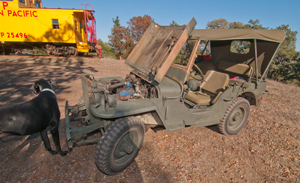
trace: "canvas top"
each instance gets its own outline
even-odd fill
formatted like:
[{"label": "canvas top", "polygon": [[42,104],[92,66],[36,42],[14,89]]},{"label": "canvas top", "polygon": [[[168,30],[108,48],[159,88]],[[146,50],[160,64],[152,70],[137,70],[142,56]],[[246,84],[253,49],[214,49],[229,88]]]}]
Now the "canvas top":
[{"label": "canvas top", "polygon": [[192,31],[191,35],[191,39],[216,40],[226,40],[247,39],[255,39],[268,41],[275,42],[281,42],[284,40],[285,36],[285,32],[281,30],[261,30],[241,29],[196,29]]}]

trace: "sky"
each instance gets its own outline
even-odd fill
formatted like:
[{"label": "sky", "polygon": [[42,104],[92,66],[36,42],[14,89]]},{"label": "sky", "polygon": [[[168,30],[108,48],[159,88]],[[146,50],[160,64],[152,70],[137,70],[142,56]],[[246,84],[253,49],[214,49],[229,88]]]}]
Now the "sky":
[{"label": "sky", "polygon": [[97,38],[100,38],[103,42],[108,42],[108,37],[111,33],[113,25],[112,19],[119,16],[121,26],[128,26],[127,22],[134,16],[141,16],[148,15],[152,17],[157,24],[164,25],[169,25],[173,20],[180,25],[186,24],[194,17],[197,22],[196,29],[205,29],[207,22],[224,17],[229,22],[241,22],[245,25],[251,19],[256,20],[257,18],[264,27],[275,28],[284,24],[289,26],[292,31],[297,31],[296,51],[300,51],[300,0],[253,0],[249,1],[243,0],[214,0],[204,1],[199,0],[195,1],[185,0],[147,0],[115,0],[111,1],[95,0],[43,0],[43,6],[47,8],[71,8],[80,9],[80,5],[89,3],[94,7],[97,27]]}]

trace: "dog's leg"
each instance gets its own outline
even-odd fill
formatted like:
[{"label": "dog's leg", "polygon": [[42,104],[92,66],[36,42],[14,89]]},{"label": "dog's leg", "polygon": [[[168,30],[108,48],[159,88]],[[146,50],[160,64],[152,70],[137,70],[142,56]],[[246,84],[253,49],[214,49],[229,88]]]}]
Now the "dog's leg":
[{"label": "dog's leg", "polygon": [[46,151],[47,150],[53,155],[58,153],[57,151],[53,151],[51,148],[50,142],[47,134],[47,129],[43,130],[42,132],[40,132],[42,140],[43,140],[45,147]]},{"label": "dog's leg", "polygon": [[55,128],[51,130],[53,140],[56,147],[56,150],[61,154],[59,155],[64,156],[69,152],[67,151],[62,151],[61,149],[59,135],[58,126],[56,127]]}]

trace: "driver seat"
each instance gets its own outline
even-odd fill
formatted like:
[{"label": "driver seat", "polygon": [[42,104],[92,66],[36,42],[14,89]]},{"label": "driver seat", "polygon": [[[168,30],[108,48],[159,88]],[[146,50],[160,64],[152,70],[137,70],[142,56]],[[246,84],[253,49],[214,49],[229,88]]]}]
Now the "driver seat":
[{"label": "driver seat", "polygon": [[204,79],[200,86],[200,90],[198,91],[191,91],[187,93],[186,99],[196,104],[197,105],[205,105],[214,104],[221,95],[226,88],[229,82],[229,78],[228,74],[226,74],[212,70],[209,70],[205,75]]}]

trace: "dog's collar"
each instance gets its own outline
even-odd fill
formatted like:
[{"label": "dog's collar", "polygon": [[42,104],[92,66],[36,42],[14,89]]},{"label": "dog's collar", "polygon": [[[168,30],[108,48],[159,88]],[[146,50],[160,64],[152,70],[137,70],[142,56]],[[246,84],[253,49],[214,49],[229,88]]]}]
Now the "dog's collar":
[{"label": "dog's collar", "polygon": [[41,92],[48,91],[49,91],[53,93],[55,96],[55,92],[52,90],[48,88],[43,89]]}]

